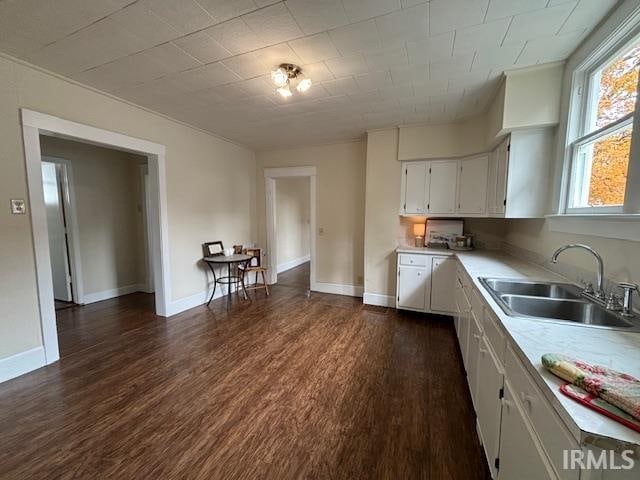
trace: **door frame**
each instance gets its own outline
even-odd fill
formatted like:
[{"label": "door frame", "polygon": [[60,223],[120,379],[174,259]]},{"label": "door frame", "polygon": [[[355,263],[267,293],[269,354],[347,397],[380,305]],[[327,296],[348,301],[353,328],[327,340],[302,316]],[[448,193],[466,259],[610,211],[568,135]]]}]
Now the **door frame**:
[{"label": "door frame", "polygon": [[273,284],[277,282],[277,257],[276,206],[276,179],[280,178],[301,177],[309,177],[310,183],[310,290],[316,290],[316,226],[317,190],[316,167],[312,166],[302,167],[280,167],[264,169],[265,187],[267,240],[266,260],[267,266],[267,284]]},{"label": "door frame", "polygon": [[54,156],[42,155],[41,160],[43,162],[53,163],[61,167],[61,184],[65,215],[66,233],[70,271],[72,279],[71,286],[73,302],[77,304],[84,304],[83,280],[79,238],[79,226],[77,216],[77,209],[72,163],[70,160]]},{"label": "door frame", "polygon": [[153,231],[153,252],[156,315],[167,316],[171,297],[170,282],[168,228],[165,159],[166,147],[162,145],[110,131],[74,122],[50,115],[27,109],[20,109],[27,179],[29,204],[31,209],[30,215],[42,336],[46,365],[59,360],[59,352],[47,226],[42,185],[40,135],[54,136],[99,146],[107,147],[143,155],[148,158],[152,204],[149,209],[151,226]]}]

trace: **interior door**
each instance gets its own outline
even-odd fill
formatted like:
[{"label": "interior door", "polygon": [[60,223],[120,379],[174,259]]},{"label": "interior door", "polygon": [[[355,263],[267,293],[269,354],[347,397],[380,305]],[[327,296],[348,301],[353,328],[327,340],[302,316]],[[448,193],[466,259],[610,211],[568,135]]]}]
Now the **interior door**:
[{"label": "interior door", "polygon": [[[487,342],[486,338],[483,336],[479,344],[477,369],[476,396],[476,409],[480,433],[489,465],[492,470],[492,477],[496,478],[495,460],[498,456],[500,445],[500,430],[502,407],[500,392],[504,384],[504,374]],[[519,478],[517,477],[502,477],[504,478]]]},{"label": "interior door", "polygon": [[467,214],[483,214],[486,210],[488,165],[488,156],[485,155],[471,159],[461,161],[459,184],[458,209],[458,213]]},{"label": "interior door", "polygon": [[433,214],[451,214],[455,213],[458,160],[451,161],[431,162],[429,170],[428,209],[428,213]]},{"label": "interior door", "polygon": [[424,162],[417,162],[415,163],[409,163],[405,165],[405,194],[404,213],[409,214],[425,214],[426,203],[427,193],[426,195],[427,181],[427,164]]},{"label": "interior door", "polygon": [[535,436],[516,401],[508,382],[505,382],[504,391],[500,448],[500,464],[498,480],[509,480],[517,478],[519,480],[538,480],[551,479],[556,477],[544,454],[541,450]]},{"label": "interior door", "polygon": [[72,295],[65,221],[60,178],[57,164],[48,162],[42,162],[42,174],[44,199],[46,214],[54,295],[55,299],[69,302],[73,300]]},{"label": "interior door", "polygon": [[456,272],[456,259],[449,257],[433,257],[432,262],[431,291],[430,306],[431,310],[449,313],[453,313],[456,309],[455,300]]},{"label": "interior door", "polygon": [[399,267],[398,284],[398,307],[418,310],[425,310],[426,304],[426,295],[429,284],[429,277],[427,269],[408,267]]}]

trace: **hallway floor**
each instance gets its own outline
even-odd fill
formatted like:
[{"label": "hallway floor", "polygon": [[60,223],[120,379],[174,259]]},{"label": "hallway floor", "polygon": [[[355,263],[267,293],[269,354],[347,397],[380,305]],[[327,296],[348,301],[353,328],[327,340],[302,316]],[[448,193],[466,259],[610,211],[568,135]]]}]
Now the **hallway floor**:
[{"label": "hallway floor", "polygon": [[278,274],[277,279],[277,285],[291,287],[295,287],[308,290],[310,286],[310,262],[306,262],[298,266]]}]

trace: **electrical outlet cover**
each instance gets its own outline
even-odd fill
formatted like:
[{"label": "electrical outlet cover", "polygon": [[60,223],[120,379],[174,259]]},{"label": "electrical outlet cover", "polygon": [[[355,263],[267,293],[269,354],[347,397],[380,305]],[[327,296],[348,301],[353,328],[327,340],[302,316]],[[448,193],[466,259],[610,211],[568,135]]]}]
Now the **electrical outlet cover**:
[{"label": "electrical outlet cover", "polygon": [[24,200],[22,199],[12,199],[10,200],[11,204],[11,213],[14,214],[25,214],[26,212],[26,204]]}]

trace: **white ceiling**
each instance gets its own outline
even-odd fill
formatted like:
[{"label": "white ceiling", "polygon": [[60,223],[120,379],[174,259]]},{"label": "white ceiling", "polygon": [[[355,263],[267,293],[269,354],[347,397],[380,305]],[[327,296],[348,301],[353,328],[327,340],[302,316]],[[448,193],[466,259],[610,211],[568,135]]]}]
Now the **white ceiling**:
[{"label": "white ceiling", "polygon": [[[284,145],[322,142],[360,137],[367,129],[414,123],[447,121],[480,113],[495,90],[503,70],[564,59],[617,2],[611,0],[216,0],[0,0],[0,50],[159,112],[258,149]],[[315,84],[307,94],[285,99],[276,96],[268,73],[283,61],[300,65]]]}]

